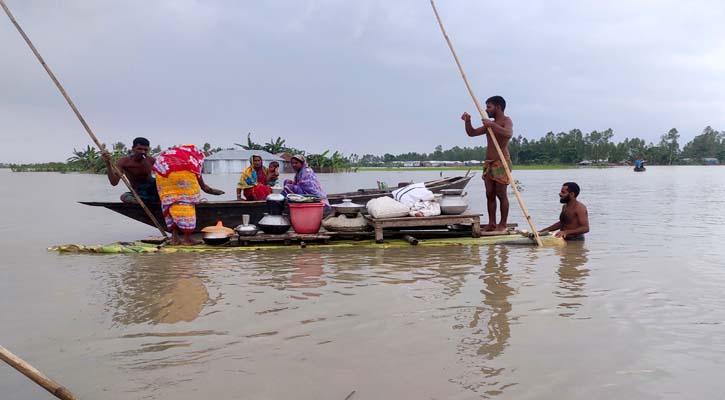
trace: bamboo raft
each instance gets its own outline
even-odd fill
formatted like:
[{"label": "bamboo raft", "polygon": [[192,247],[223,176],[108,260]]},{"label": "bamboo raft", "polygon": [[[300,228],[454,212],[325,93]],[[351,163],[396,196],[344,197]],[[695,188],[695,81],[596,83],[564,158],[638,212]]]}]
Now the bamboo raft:
[{"label": "bamboo raft", "polygon": [[[174,253],[231,252],[279,249],[299,249],[313,246],[322,249],[361,248],[393,248],[408,247],[413,245],[425,247],[511,245],[535,246],[536,242],[526,233],[515,230],[504,232],[481,232],[481,237],[471,237],[470,231],[416,230],[403,229],[387,236],[383,243],[376,243],[372,232],[349,233],[335,233],[331,232],[313,235],[300,235],[293,233],[282,235],[264,235],[252,240],[233,238],[225,245],[217,245],[173,246],[161,244],[146,243],[142,241],[128,242],[120,242],[104,245],[83,245],[71,244],[52,246],[47,250],[63,253],[109,254],[157,253],[159,254]],[[564,244],[564,241],[551,235],[542,235],[541,238],[546,246],[556,246]]]}]

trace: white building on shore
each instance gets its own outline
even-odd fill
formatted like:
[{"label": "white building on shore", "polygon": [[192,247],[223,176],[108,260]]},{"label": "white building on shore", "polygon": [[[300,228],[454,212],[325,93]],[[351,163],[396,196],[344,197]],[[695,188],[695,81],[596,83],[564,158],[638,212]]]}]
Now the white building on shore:
[{"label": "white building on shore", "polygon": [[260,150],[223,150],[213,154],[205,158],[203,166],[203,173],[208,174],[223,174],[240,173],[250,165],[250,159],[253,154],[261,155],[264,166],[268,166],[270,162],[277,161],[280,165],[280,171],[282,171],[283,163],[283,159],[276,155]]}]

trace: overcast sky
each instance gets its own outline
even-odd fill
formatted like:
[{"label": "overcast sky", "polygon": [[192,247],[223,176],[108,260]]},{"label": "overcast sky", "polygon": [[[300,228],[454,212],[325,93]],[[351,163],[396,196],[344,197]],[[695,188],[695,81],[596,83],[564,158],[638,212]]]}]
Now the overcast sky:
[{"label": "overcast sky", "polygon": [[[426,0],[293,0],[286,1],[138,0],[6,0],[24,29],[64,85],[100,139],[108,143],[144,136],[163,147],[184,142],[227,147],[244,140],[248,131],[260,142],[281,135],[289,145],[314,151],[339,150],[345,153],[430,152],[438,143],[446,147],[479,145],[483,139],[466,137],[459,117],[463,111],[476,112]],[[635,135],[653,142],[674,126],[681,132],[683,144],[708,125],[725,130],[725,5],[720,1],[437,1],[437,6],[468,76],[481,101],[494,94],[505,96],[516,134],[535,139],[550,131],[614,129],[616,141]],[[65,160],[72,150],[92,142],[7,18],[0,13],[0,162]]]}]

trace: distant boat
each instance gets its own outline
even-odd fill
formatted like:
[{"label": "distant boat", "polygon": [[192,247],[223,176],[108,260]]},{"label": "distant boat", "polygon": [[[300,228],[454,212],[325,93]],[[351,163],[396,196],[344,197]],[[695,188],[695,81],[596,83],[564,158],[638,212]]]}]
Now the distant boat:
[{"label": "distant boat", "polygon": [[[246,214],[250,215],[250,223],[255,224],[262,218],[267,210],[266,201],[208,201],[196,205],[197,221],[197,232],[204,227],[214,225],[221,220],[226,227],[234,227],[240,224],[242,220],[242,215]],[[150,219],[138,204],[118,202],[79,202],[85,205],[99,207],[103,207],[148,225],[154,226]],[[354,192],[331,194],[327,196],[331,204],[341,203],[343,199],[350,199],[359,204],[365,204],[371,199],[384,196],[391,196],[391,192],[398,188],[388,188],[384,189],[359,189]],[[464,189],[475,174],[452,177],[425,182],[426,187],[434,193],[438,193],[444,189]],[[160,204],[146,204],[150,209],[155,210],[156,219],[163,224],[164,219],[160,209]]]},{"label": "distant boat", "polygon": [[642,172],[646,171],[645,164],[645,160],[641,159],[642,158],[637,158],[634,163],[634,169],[633,167],[634,172]]}]

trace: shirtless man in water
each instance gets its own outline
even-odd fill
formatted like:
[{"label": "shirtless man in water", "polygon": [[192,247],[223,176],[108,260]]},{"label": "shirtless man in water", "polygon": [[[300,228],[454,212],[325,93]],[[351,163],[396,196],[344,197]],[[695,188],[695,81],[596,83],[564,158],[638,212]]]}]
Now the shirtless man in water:
[{"label": "shirtless man in water", "polygon": [[[510,183],[505,169],[504,162],[511,166],[511,162],[508,145],[513,135],[513,124],[511,119],[503,113],[507,104],[501,96],[494,96],[486,99],[486,114],[493,120],[483,119],[483,127],[473,128],[470,115],[464,112],[461,118],[465,123],[465,129],[468,136],[472,137],[486,135],[487,141],[483,178],[485,184],[488,215],[489,219],[488,224],[484,227],[484,231],[505,231],[507,227],[507,220],[509,209],[509,203],[507,195],[507,187]],[[488,128],[492,129],[504,156],[505,160],[501,160],[488,132]],[[500,202],[501,221],[496,225],[496,198]]]},{"label": "shirtless man in water", "polygon": [[558,222],[540,231],[540,233],[552,232],[558,230],[555,236],[568,240],[584,240],[584,234],[589,233],[589,227],[588,212],[586,206],[577,200],[580,190],[579,186],[573,182],[568,182],[563,184],[560,194],[560,202],[564,204]]},{"label": "shirtless man in water", "polygon": [[[126,175],[133,188],[144,202],[156,203],[160,202],[156,186],[155,180],[152,175],[152,168],[156,159],[149,154],[150,148],[150,143],[146,138],[140,137],[136,137],[133,142],[131,154],[121,158],[117,161],[116,165],[119,170]],[[112,186],[116,186],[119,182],[121,178],[111,167],[112,157],[110,153],[103,151],[102,156],[106,163],[107,174],[109,182]],[[131,192],[127,192],[121,195],[121,201],[128,203],[137,203]]]}]

